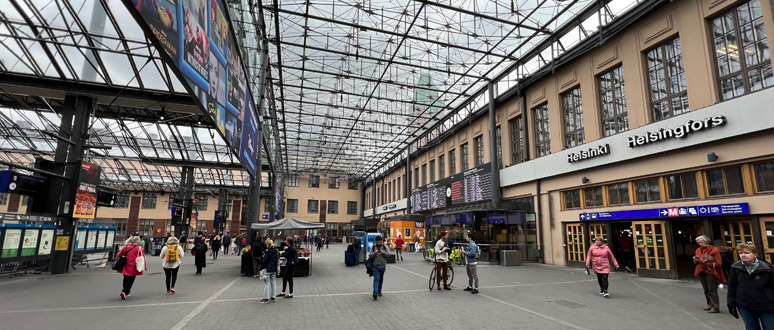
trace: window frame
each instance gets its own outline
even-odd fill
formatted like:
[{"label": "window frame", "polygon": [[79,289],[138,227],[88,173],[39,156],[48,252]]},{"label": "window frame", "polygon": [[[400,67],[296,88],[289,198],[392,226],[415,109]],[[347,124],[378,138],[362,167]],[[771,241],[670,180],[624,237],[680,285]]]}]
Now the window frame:
[{"label": "window frame", "polygon": [[522,119],[522,115],[519,115],[509,120],[510,137],[511,149],[511,165],[518,164],[527,161],[526,155],[525,134],[525,130]]},{"label": "window frame", "polygon": [[195,194],[195,198],[197,201],[196,211],[207,211],[208,207],[208,195],[204,194]]},{"label": "window frame", "polygon": [[535,145],[536,151],[535,155],[537,158],[551,154],[550,137],[550,120],[547,101],[542,104],[532,108],[533,116],[533,121],[535,136]]},{"label": "window frame", "polygon": [[[289,213],[298,213],[298,199],[287,199],[286,202],[286,212]],[[292,201],[293,202],[295,202],[295,207],[293,208],[291,208]]]},{"label": "window frame", "polygon": [[328,189],[339,189],[340,187],[340,178],[338,177],[330,177],[328,178],[329,182],[328,185]]},{"label": "window frame", "polygon": [[456,149],[453,149],[449,150],[449,167],[450,171],[449,172],[449,176],[456,174]]},{"label": "window frame", "polygon": [[[609,184],[605,185],[605,189],[607,193],[603,198],[606,198],[606,206],[614,206],[631,205],[631,196],[630,194],[631,188],[628,181],[626,182],[621,182]],[[614,203],[613,200],[613,195],[614,191],[617,194],[618,201]],[[625,194],[621,192],[624,186],[626,190]],[[624,195],[626,200],[623,200]]]},{"label": "window frame", "polygon": [[121,192],[117,194],[116,195],[116,202],[114,208],[128,208],[131,200],[131,194],[127,192]]},{"label": "window frame", "polygon": [[[563,191],[562,194],[562,206],[564,210],[567,210],[582,209],[583,205],[582,200],[583,202],[582,192],[581,194],[582,189],[574,189],[572,190]],[[570,194],[574,194],[577,193],[578,201],[577,207],[574,202],[574,201],[571,200],[571,207],[568,207],[568,199],[567,199]]]},{"label": "window frame", "polygon": [[[142,196],[141,205],[141,209],[155,209],[157,206],[157,202],[158,196],[156,193],[148,192],[144,192]],[[151,196],[153,197],[151,198],[153,199],[147,198]],[[148,199],[148,201],[146,204],[146,199]],[[152,199],[152,206],[150,204]]]},{"label": "window frame", "polygon": [[350,215],[356,215],[358,214],[357,205],[357,201],[347,201],[347,214]]},{"label": "window frame", "polygon": [[[708,169],[703,171],[704,179],[706,183],[705,190],[706,196],[709,198],[713,198],[729,196],[737,196],[746,194],[746,187],[744,183],[744,170],[742,164],[737,166],[731,166],[718,168]],[[712,195],[710,192],[710,182],[709,173],[714,171],[720,171],[722,174],[723,182],[724,194],[720,194]],[[729,193],[728,188],[728,183],[726,171],[731,169],[738,169],[739,173],[740,183],[742,190],[741,192]]]},{"label": "window frame", "polygon": [[338,214],[338,201],[336,200],[328,200],[327,203],[327,214]]},{"label": "window frame", "polygon": [[[619,63],[618,65],[602,73],[597,76],[597,84],[600,102],[599,102],[601,118],[602,137],[607,137],[629,131],[629,124],[627,100],[623,64]],[[607,75],[611,75],[610,80],[610,102],[605,102],[605,92],[608,88],[605,85]],[[609,121],[615,124],[615,131],[609,134],[605,124]],[[611,105],[613,113],[611,117],[606,116],[606,105]],[[625,128],[618,127],[618,118],[624,118]],[[617,112],[619,108],[625,109],[622,113]],[[615,82],[620,82],[620,86],[617,86]],[[615,90],[617,90],[622,94],[618,95]]]},{"label": "window frame", "polygon": [[[634,190],[634,203],[638,204],[657,203],[662,201],[663,195],[660,178],[644,178],[633,182]],[[641,201],[639,200],[638,189],[638,183],[645,183],[646,185],[645,195],[647,200]],[[655,181],[655,187],[658,187],[658,198],[653,200],[650,199],[651,189],[651,181]],[[681,180],[682,183],[682,177]]]},{"label": "window frame", "polygon": [[[592,187],[587,187],[582,189],[582,198],[583,208],[589,208],[604,207],[605,205],[605,201],[604,190],[603,186],[594,186]],[[599,205],[590,205],[587,203],[588,195],[587,190],[596,190],[594,189],[599,189],[599,193],[600,203]],[[592,199],[594,198],[593,196]]]},{"label": "window frame", "polygon": [[444,156],[443,154],[438,156],[438,163],[439,163],[438,167],[439,171],[439,179],[442,179],[446,177],[445,174],[445,154]]},{"label": "window frame", "polygon": [[495,131],[496,147],[497,166],[498,170],[503,168],[502,152],[502,135],[501,126],[497,124]]},{"label": "window frame", "polygon": [[[585,135],[583,118],[581,85],[579,85],[560,93],[560,98],[562,110],[563,128],[564,126],[563,146],[566,148],[570,148],[581,145],[585,143]],[[571,144],[570,142],[570,137],[573,137]]]},{"label": "window frame", "polygon": [[300,175],[298,174],[289,174],[288,177],[288,187],[299,187],[300,183]]},{"label": "window frame", "polygon": [[309,175],[308,180],[308,187],[311,188],[319,188],[320,186],[320,176],[316,175]]},{"label": "window frame", "polygon": [[761,190],[760,185],[760,177],[757,169],[759,165],[771,164],[772,168],[772,173],[774,173],[774,160],[770,160],[768,161],[764,161],[758,162],[751,164],[752,178],[753,183],[756,193],[774,193],[774,177],[772,177],[771,188],[766,190]]},{"label": "window frame", "polygon": [[[313,199],[308,199],[307,206],[307,213],[310,214],[319,214],[319,200]],[[313,212],[311,206],[313,205],[312,202],[314,202],[314,210]]]},{"label": "window frame", "polygon": [[348,190],[358,190],[359,188],[359,183],[356,179],[352,178],[350,178],[347,180],[347,184]]},{"label": "window frame", "polygon": [[[647,78],[648,101],[650,106],[649,112],[653,122],[656,122],[684,114],[690,111],[688,99],[687,82],[681,39],[678,35],[673,38],[666,40],[644,52],[646,69],[645,74]],[[653,83],[654,73],[657,78],[663,77],[663,90],[664,96],[655,100],[654,89],[661,91],[659,87],[660,81]],[[679,72],[673,76],[670,75],[673,67],[669,63],[673,58],[680,64],[678,68]],[[679,48],[679,53],[675,52],[674,57],[669,59],[668,46],[672,46],[672,50]],[[666,102],[668,113],[666,118],[658,105]],[[683,87],[679,92],[672,92],[672,87],[673,79],[675,79],[678,87]],[[680,99],[681,112],[676,114],[674,100]],[[662,58],[652,61],[650,59],[653,52],[660,52]],[[659,69],[651,66],[651,62],[660,64],[661,70],[655,71]]]},{"label": "window frame", "polygon": [[483,135],[478,135],[480,136],[474,137],[474,142],[476,150],[474,151],[476,152],[474,162],[474,167],[477,167],[483,165],[485,157],[484,156],[484,149]]},{"label": "window frame", "polygon": [[435,159],[431,159],[428,164],[429,176],[429,182],[434,182],[436,181],[435,170]]},{"label": "window frame", "polygon": [[[686,173],[679,173],[672,175],[668,175],[664,176],[666,193],[667,200],[684,200],[697,199],[701,198],[699,180],[697,176],[696,172],[688,172]],[[689,197],[685,197],[676,198],[672,196],[672,193],[670,181],[670,177],[680,177],[680,185],[681,193],[684,197],[686,192],[683,176],[688,176],[693,177],[693,181],[695,184],[696,196]]]},{"label": "window frame", "polygon": [[469,160],[469,148],[468,141],[460,145],[461,152],[461,156],[460,160],[461,162],[462,172],[466,172],[469,168],[470,170],[468,158]]}]

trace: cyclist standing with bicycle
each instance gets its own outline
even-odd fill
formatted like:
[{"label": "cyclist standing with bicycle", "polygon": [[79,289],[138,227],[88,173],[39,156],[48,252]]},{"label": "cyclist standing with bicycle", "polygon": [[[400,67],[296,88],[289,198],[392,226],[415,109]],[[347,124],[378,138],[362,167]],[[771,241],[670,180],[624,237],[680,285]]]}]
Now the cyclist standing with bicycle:
[{"label": "cyclist standing with bicycle", "polygon": [[437,286],[437,290],[441,290],[441,278],[443,278],[443,289],[447,290],[451,290],[451,287],[447,284],[449,261],[449,255],[450,247],[446,244],[448,237],[448,233],[445,231],[440,231],[440,239],[436,242],[434,250],[437,278],[436,276]]}]

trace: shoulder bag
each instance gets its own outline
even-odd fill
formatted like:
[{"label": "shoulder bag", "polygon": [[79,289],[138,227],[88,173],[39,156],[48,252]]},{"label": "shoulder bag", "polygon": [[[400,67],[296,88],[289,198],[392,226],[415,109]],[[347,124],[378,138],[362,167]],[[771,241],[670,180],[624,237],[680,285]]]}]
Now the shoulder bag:
[{"label": "shoulder bag", "polygon": [[138,257],[135,259],[136,265],[136,270],[139,272],[144,272],[146,268],[144,255],[141,249],[138,253]]},{"label": "shoulder bag", "polygon": [[[122,271],[126,264],[127,260],[126,255],[129,252],[126,252],[113,262],[111,268],[116,271]],[[131,250],[131,248],[128,249]]]}]

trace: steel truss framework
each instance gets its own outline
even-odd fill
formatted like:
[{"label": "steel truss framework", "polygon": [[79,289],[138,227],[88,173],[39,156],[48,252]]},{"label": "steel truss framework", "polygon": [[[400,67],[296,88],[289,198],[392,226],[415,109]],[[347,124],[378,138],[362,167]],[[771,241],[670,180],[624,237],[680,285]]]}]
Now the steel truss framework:
[{"label": "steel truss framework", "polygon": [[[0,0],[0,160],[24,166],[32,166],[37,157],[51,159],[56,147],[57,139],[53,137],[58,130],[65,93],[89,94],[96,99],[89,135],[91,144],[111,148],[106,150],[93,149],[87,157],[102,166],[102,186],[127,191],[178,191],[182,166],[195,166],[196,189],[212,189],[216,191],[218,187],[247,188],[250,177],[229,150],[208,116],[201,113],[181,83],[159,55],[120,0]],[[248,38],[257,39],[254,20],[249,17],[239,17],[242,44]],[[271,155],[279,146],[264,143],[263,171],[277,170],[271,165],[277,161]],[[268,176],[264,174],[262,186],[269,187]],[[261,66],[255,63],[248,63],[253,70]],[[271,130],[278,132],[275,121]]]}]

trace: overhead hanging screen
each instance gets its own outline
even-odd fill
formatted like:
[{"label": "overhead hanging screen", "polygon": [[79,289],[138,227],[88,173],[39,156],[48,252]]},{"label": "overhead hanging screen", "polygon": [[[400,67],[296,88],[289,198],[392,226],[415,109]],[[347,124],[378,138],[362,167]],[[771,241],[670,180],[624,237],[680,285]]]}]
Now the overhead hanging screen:
[{"label": "overhead hanging screen", "polygon": [[222,0],[123,0],[152,42],[166,54],[165,58],[171,63],[202,110],[210,116],[226,142],[252,176],[256,174],[259,129],[256,110],[246,78],[245,70],[228,16],[227,8]]}]

